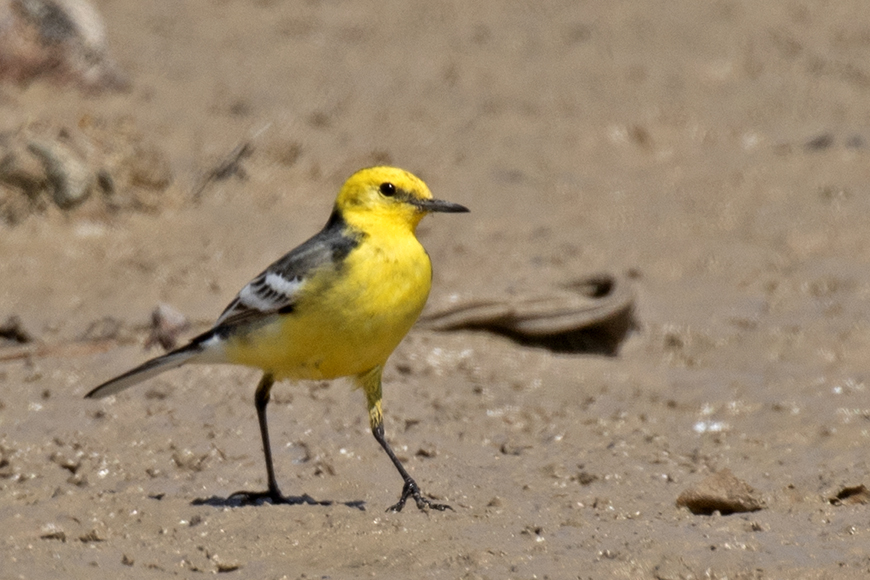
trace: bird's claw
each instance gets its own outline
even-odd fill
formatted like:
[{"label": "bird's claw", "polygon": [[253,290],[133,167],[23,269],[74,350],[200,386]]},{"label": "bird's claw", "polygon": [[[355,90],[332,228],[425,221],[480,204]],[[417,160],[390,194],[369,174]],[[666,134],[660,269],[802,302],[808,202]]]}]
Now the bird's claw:
[{"label": "bird's claw", "polygon": [[409,498],[413,498],[418,509],[423,510],[430,509],[440,511],[452,510],[452,507],[446,504],[442,504],[434,503],[423,497],[419,487],[413,479],[410,479],[405,482],[400,500],[394,505],[387,509],[387,512],[401,512]]}]

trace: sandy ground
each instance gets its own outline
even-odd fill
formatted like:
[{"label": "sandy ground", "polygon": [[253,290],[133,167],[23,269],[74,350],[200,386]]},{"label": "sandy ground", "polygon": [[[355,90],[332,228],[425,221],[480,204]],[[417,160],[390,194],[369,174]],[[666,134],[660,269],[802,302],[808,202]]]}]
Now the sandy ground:
[{"label": "sandy ground", "polygon": [[[870,7],[863,1],[404,2],[100,0],[112,52],[133,83],[128,93],[92,95],[42,82],[0,88],[0,131],[17,131],[24,125],[131,127],[170,161],[173,183],[145,207],[108,212],[96,199],[66,213],[52,207],[13,226],[0,225],[0,320],[15,314],[45,350],[0,364],[0,575],[4,578],[194,578],[218,571],[237,578],[659,578],[864,578],[870,571],[870,507],[829,500],[844,488],[869,484],[870,256]],[[436,266],[433,299],[492,288],[531,293],[591,272],[634,272],[639,326],[616,357],[556,354],[484,333],[411,331],[386,370],[385,405],[388,436],[421,486],[455,511],[383,513],[398,497],[402,482],[370,435],[362,396],[343,383],[276,386],[270,418],[279,479],[285,492],[335,502],[330,506],[225,506],[229,493],[266,485],[252,398],[257,372],[231,367],[185,367],[104,402],[81,398],[93,386],[156,353],[143,350],[150,310],[160,301],[174,305],[204,329],[249,278],[323,225],[340,182],[358,167],[383,162],[403,166],[426,178],[436,196],[466,204],[472,214],[429,217],[418,231]],[[682,491],[725,467],[760,492],[766,507],[751,514],[698,516],[674,504]],[[193,199],[202,177],[244,141],[254,146],[242,176],[213,182]]]}]

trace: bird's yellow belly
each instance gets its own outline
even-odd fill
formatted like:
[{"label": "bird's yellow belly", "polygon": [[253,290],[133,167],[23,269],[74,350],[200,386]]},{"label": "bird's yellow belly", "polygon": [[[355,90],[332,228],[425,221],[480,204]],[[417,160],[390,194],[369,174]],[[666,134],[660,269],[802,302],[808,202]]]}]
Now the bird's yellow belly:
[{"label": "bird's yellow belly", "polygon": [[292,313],[276,316],[273,321],[231,339],[226,346],[227,357],[231,362],[260,368],[273,374],[276,379],[321,380],[360,374],[384,363],[415,322],[424,306],[431,286],[431,267],[428,257],[418,244],[419,252],[408,256],[393,256],[388,261],[383,255],[367,252],[353,253],[344,264],[342,270],[314,278]]}]

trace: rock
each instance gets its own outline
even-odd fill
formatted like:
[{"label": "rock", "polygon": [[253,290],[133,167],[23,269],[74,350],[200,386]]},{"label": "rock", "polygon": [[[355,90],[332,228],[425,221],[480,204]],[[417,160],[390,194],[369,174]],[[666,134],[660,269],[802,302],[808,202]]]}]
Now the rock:
[{"label": "rock", "polygon": [[58,140],[49,141],[35,140],[28,143],[28,149],[43,165],[53,199],[57,206],[63,209],[72,208],[86,200],[92,192],[96,183],[96,177],[82,158],[68,146]]},{"label": "rock", "polygon": [[159,144],[149,141],[127,118],[109,121],[85,115],[75,127],[35,122],[0,135],[0,220],[9,224],[19,223],[29,215],[41,212],[53,203],[65,211],[77,207],[100,191],[104,194],[89,205],[91,214],[129,209],[140,211],[157,210],[166,202],[163,193],[171,184],[173,176],[169,158]]},{"label": "rock", "polygon": [[735,477],[729,469],[725,469],[708,477],[695,486],[687,489],[681,493],[676,502],[677,507],[686,507],[695,515],[710,515],[716,512],[725,515],[736,513],[751,512],[763,509],[765,505],[758,492],[745,482]]},{"label": "rock", "polygon": [[0,78],[24,84],[40,77],[49,78],[61,84],[74,83],[84,89],[94,91],[127,89],[129,85],[128,77],[109,55],[104,24],[98,12],[88,0],[0,0]]},{"label": "rock", "polygon": [[833,505],[848,505],[865,504],[870,503],[870,490],[862,484],[854,486],[847,486],[843,487],[833,496],[829,498],[829,502]]},{"label": "rock", "polygon": [[180,312],[168,304],[161,303],[152,311],[151,318],[151,331],[145,345],[146,350],[147,349],[159,344],[164,350],[168,351],[175,348],[179,334],[190,328],[190,324],[186,317]]}]

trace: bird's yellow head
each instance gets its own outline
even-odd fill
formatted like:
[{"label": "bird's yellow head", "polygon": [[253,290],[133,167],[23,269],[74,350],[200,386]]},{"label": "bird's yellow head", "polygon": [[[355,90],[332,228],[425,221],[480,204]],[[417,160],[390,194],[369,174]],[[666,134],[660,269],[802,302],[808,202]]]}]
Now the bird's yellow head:
[{"label": "bird's yellow head", "polygon": [[336,209],[340,212],[347,223],[365,230],[378,224],[392,228],[408,228],[413,232],[422,218],[430,212],[469,212],[467,208],[458,204],[434,199],[427,185],[419,178],[407,171],[392,167],[380,166],[360,170],[355,173],[345,182],[336,199]]}]

